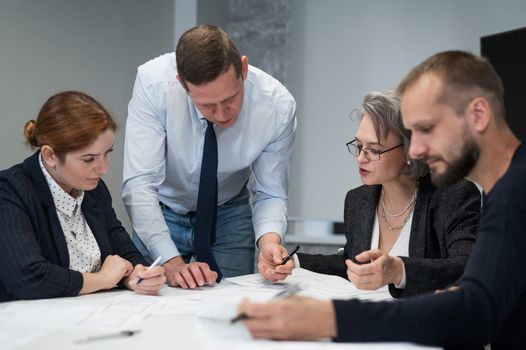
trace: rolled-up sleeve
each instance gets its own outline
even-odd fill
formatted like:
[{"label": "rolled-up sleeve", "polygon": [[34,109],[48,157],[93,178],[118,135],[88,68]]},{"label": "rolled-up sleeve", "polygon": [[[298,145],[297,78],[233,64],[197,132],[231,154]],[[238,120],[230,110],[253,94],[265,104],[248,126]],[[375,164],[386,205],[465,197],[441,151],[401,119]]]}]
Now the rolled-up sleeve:
[{"label": "rolled-up sleeve", "polygon": [[289,99],[283,100],[283,104],[276,111],[276,135],[273,141],[267,145],[252,166],[252,177],[250,187],[253,194],[253,219],[256,241],[264,234],[270,232],[275,232],[281,235],[285,233],[287,225],[288,191],[293,145],[297,121],[295,116],[296,106],[294,99],[290,95]]},{"label": "rolled-up sleeve", "polygon": [[140,68],[135,83],[132,98],[128,107],[128,116],[126,126],[123,177],[123,202],[131,219],[134,230],[153,256],[163,256],[162,263],[180,254],[172,239],[160,207],[158,194],[159,188],[165,179],[166,165],[166,111],[157,109],[157,97],[153,86],[142,79]]}]

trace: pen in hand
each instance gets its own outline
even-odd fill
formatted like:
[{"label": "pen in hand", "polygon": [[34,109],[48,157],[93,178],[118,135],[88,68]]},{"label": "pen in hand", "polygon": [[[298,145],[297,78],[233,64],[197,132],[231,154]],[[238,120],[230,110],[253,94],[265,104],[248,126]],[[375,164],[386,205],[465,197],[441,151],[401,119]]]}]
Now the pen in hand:
[{"label": "pen in hand", "polygon": [[[157,266],[162,258],[162,256],[160,256],[148,267],[147,271],[151,270],[153,267]],[[138,285],[139,284],[143,281],[143,278],[138,277],[136,284]]]},{"label": "pen in hand", "polygon": [[[297,284],[292,284],[286,289],[282,291],[281,291],[274,296],[273,299],[277,300],[278,299],[285,299],[293,296],[301,290]],[[249,318],[247,314],[243,313],[241,313],[230,320],[230,323],[233,324],[238,322],[242,320],[245,320]],[[295,250],[297,250],[298,246]]]},{"label": "pen in hand", "polygon": [[230,323],[233,324],[239,322],[239,321],[248,319],[248,315],[244,313],[241,313],[230,320]]},{"label": "pen in hand", "polygon": [[280,264],[281,265],[283,265],[288,262],[293,255],[299,250],[300,246],[298,244],[292,251],[283,258]]}]

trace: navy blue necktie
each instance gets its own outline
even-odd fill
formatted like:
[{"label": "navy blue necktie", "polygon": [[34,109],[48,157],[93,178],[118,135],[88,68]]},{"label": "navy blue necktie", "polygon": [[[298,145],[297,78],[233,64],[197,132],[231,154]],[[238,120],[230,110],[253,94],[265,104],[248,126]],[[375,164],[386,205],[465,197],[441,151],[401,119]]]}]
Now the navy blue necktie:
[{"label": "navy blue necktie", "polygon": [[212,270],[218,273],[217,283],[221,280],[222,274],[218,266],[212,251],[211,245],[215,241],[216,231],[218,189],[217,178],[218,153],[216,137],[212,122],[208,122],[204,143],[200,177],[196,213],[196,221],[194,235],[194,246],[197,261],[206,262]]}]

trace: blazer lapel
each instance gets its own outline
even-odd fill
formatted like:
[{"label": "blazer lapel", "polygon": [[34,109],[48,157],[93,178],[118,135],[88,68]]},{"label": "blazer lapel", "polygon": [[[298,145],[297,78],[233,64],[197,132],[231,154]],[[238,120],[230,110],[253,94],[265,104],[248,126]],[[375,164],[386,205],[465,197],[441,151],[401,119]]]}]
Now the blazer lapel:
[{"label": "blazer lapel", "polygon": [[52,195],[48,184],[40,167],[39,158],[40,154],[39,150],[23,162],[23,166],[32,179],[32,183],[38,198],[41,203],[43,211],[47,215],[44,215],[48,222],[47,228],[50,232],[49,237],[52,237],[56,248],[56,252],[61,266],[69,267],[69,253],[63,231],[59,221]]},{"label": "blazer lapel", "polygon": [[86,191],[82,205],[82,212],[98,244],[99,248],[101,252],[101,263],[103,262],[106,256],[110,255],[112,251],[108,243],[108,241],[105,235],[106,230],[103,224],[102,215],[103,215],[95,200],[91,195],[89,191]]},{"label": "blazer lapel", "polygon": [[366,186],[359,202],[352,205],[358,205],[357,216],[351,220],[355,221],[355,226],[357,230],[353,236],[353,254],[352,259],[358,254],[371,248],[372,236],[372,232],[374,224],[376,209],[380,191],[380,186]]},{"label": "blazer lapel", "polygon": [[431,184],[429,176],[421,178],[418,185],[417,199],[415,205],[411,227],[409,246],[409,256],[416,258],[424,258],[426,253],[425,251],[427,234],[428,234],[428,228],[426,227],[429,204],[434,191],[434,186]]}]

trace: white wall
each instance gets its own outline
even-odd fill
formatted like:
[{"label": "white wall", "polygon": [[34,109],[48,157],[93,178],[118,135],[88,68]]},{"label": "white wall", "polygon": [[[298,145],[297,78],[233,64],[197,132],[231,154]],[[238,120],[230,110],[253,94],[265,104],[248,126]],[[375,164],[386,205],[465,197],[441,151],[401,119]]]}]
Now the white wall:
[{"label": "white wall", "polygon": [[290,195],[290,216],[321,219],[342,220],[344,198],[347,190],[361,185],[354,159],[348,153],[344,144],[353,138],[358,123],[349,118],[350,112],[359,105],[364,95],[372,90],[394,88],[409,69],[436,52],[451,49],[464,49],[479,54],[479,40],[482,36],[526,26],[526,1],[459,0],[398,0],[394,1],[374,0],[363,1],[335,0],[292,0],[292,13],[289,87],[298,102],[298,126]]},{"label": "white wall", "polygon": [[104,177],[112,193],[115,208],[120,219],[129,227],[129,222],[121,201],[123,135],[128,102],[131,96],[137,66],[149,59],[172,50],[174,45],[173,0],[142,1],[138,0],[44,0],[1,0],[0,5],[0,168],[3,169],[21,161],[31,153],[25,145],[22,131],[26,120],[35,119],[41,106],[49,96],[61,90],[78,89],[92,95],[109,108],[119,123],[120,129],[116,136],[115,151],[111,157],[110,172]]}]

